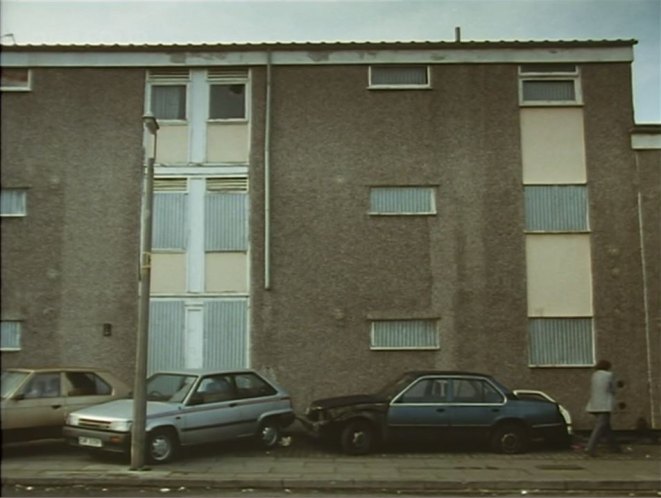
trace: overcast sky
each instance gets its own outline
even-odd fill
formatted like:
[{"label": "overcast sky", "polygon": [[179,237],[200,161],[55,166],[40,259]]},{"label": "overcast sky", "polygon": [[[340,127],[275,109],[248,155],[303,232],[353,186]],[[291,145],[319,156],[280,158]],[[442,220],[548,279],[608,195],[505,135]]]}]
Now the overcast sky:
[{"label": "overcast sky", "polygon": [[453,41],[455,26],[461,26],[462,40],[551,40],[636,39],[634,70],[634,98],[636,122],[661,122],[661,0],[290,0],[0,0],[0,32],[3,44],[76,43],[178,43],[324,41]]}]

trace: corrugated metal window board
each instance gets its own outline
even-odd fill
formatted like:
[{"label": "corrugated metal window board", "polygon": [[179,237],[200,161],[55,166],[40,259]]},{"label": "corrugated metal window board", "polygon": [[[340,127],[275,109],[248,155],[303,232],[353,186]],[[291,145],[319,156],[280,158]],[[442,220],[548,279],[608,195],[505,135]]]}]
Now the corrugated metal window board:
[{"label": "corrugated metal window board", "polygon": [[576,95],[575,80],[559,80],[524,80],[522,83],[522,99],[524,102],[549,101],[572,102],[576,101]]},{"label": "corrugated metal window board", "polygon": [[369,72],[369,83],[371,87],[427,87],[429,84],[429,70],[428,66],[421,65],[417,66],[404,66],[395,65],[391,66],[371,66]]},{"label": "corrugated metal window board", "polygon": [[248,299],[220,299],[205,301],[204,328],[204,368],[230,369],[247,367],[248,305]]},{"label": "corrugated metal window board", "polygon": [[531,366],[589,366],[594,364],[594,353],[593,322],[592,318],[529,318],[529,361]]},{"label": "corrugated metal window board", "polygon": [[183,300],[152,300],[150,304],[149,345],[149,374],[157,371],[181,369],[185,368],[185,306]]},{"label": "corrugated metal window board", "polygon": [[205,251],[247,251],[248,247],[248,197],[246,193],[213,191],[206,194],[205,203]]},{"label": "corrugated metal window board", "polygon": [[391,215],[425,215],[436,214],[435,197],[435,187],[372,187],[370,190],[370,214]]},{"label": "corrugated metal window board", "polygon": [[3,189],[0,190],[0,216],[26,216],[26,203],[27,193],[25,189]]},{"label": "corrugated metal window board", "polygon": [[153,219],[152,248],[155,250],[168,250],[185,251],[187,243],[188,194],[179,192],[154,192]]},{"label": "corrugated metal window board", "polygon": [[588,203],[588,194],[586,185],[555,185],[551,186],[524,186],[526,226],[526,231],[557,232],[583,232],[589,230]]},{"label": "corrugated metal window board", "polygon": [[440,349],[440,338],[437,320],[385,320],[383,321],[373,321],[371,329],[371,349],[378,350],[419,349]]},{"label": "corrugated metal window board", "polygon": [[3,321],[0,322],[0,350],[5,351],[17,351],[21,350],[22,321]]}]

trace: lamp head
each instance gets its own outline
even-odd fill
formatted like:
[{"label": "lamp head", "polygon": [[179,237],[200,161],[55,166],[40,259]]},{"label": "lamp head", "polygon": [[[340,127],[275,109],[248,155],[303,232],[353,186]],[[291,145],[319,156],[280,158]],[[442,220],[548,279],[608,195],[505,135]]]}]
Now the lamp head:
[{"label": "lamp head", "polygon": [[158,123],[155,117],[150,113],[146,113],[148,114],[143,115],[143,123],[145,127],[146,127],[150,134],[156,135],[157,131],[159,127]]}]

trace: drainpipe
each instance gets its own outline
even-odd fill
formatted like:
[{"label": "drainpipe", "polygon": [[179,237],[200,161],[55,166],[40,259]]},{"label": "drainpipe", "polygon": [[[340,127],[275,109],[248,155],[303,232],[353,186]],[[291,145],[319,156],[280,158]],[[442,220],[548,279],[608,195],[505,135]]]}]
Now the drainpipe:
[{"label": "drainpipe", "polygon": [[637,210],[639,226],[639,240],[640,246],[643,293],[644,318],[645,326],[646,351],[648,392],[650,403],[650,423],[652,428],[656,430],[655,407],[652,368],[651,337],[650,336],[650,317],[648,297],[647,274],[647,263],[645,250],[643,206],[640,177],[640,166],[638,154],[634,150],[635,156],[637,191]]},{"label": "drainpipe", "polygon": [[267,48],[266,57],[266,91],[265,114],[264,162],[264,286],[265,290],[270,290],[271,286],[270,276],[271,272],[271,248],[270,205],[270,148],[271,126],[271,51]]}]

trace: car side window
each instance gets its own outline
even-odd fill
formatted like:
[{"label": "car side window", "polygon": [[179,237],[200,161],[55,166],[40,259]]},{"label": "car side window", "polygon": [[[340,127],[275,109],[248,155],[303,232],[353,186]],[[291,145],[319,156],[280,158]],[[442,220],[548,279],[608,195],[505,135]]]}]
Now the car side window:
[{"label": "car side window", "polygon": [[110,385],[97,375],[91,372],[66,372],[65,375],[68,381],[71,385],[71,388],[68,393],[69,396],[109,395],[113,391]]},{"label": "car side window", "polygon": [[270,396],[276,394],[276,390],[270,385],[258,376],[250,373],[243,374],[238,374],[235,376],[235,380],[238,398],[253,398],[266,396]]},{"label": "car side window", "polygon": [[59,371],[55,373],[45,373],[35,374],[24,389],[23,394],[25,399],[50,398],[60,396],[61,391],[60,384],[60,376]]},{"label": "car side window", "polygon": [[502,396],[492,385],[485,381],[477,379],[455,379],[453,385],[453,402],[458,403],[495,403],[502,402]]},{"label": "car side window", "polygon": [[398,403],[415,404],[445,403],[448,399],[449,392],[448,388],[449,384],[447,379],[424,379],[415,383],[404,392],[397,401]]},{"label": "car side window", "polygon": [[195,393],[195,398],[199,399],[201,404],[207,404],[231,400],[237,398],[231,377],[223,375],[206,377],[201,381]]}]

